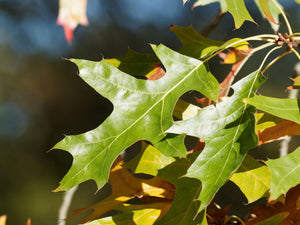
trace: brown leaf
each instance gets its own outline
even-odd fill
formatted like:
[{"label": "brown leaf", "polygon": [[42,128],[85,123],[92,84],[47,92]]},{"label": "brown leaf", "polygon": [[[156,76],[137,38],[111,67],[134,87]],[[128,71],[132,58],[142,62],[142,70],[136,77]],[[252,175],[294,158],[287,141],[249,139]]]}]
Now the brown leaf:
[{"label": "brown leaf", "polygon": [[273,201],[269,203],[266,205],[260,205],[256,206],[251,209],[251,215],[253,217],[244,224],[248,225],[254,225],[271,217],[277,214],[285,212],[288,212],[289,214],[285,219],[281,221],[278,225],[300,225],[300,209],[298,204],[300,197],[300,185],[297,185],[297,186],[289,190],[286,195],[285,200],[284,202],[278,201]]},{"label": "brown leaf", "polygon": [[136,177],[129,172],[125,166],[120,156],[115,161],[112,167],[110,174],[109,180],[111,185],[112,193],[111,195],[97,203],[84,208],[79,209],[75,210],[71,216],[66,219],[69,219],[82,213],[90,209],[94,209],[93,213],[81,221],[81,223],[85,223],[89,221],[93,220],[107,212],[108,212],[117,207],[120,206],[129,200],[135,197],[143,198],[145,196],[152,196],[165,199],[172,200],[175,193],[175,189],[174,185],[160,178],[156,177],[149,179],[141,179]]},{"label": "brown leaf", "polygon": [[259,139],[259,144],[257,145],[260,145],[279,139],[279,138],[287,136],[300,135],[300,125],[294,122],[288,120],[284,120],[284,121],[279,123],[274,126],[261,130],[257,131],[257,132]]},{"label": "brown leaf", "polygon": [[[230,72],[222,82],[220,85],[221,88],[219,92],[219,100],[222,100],[222,97],[226,97],[228,94],[233,81],[238,70],[246,56],[251,52],[251,47],[250,49],[247,45],[246,47],[248,48],[243,48],[243,50],[240,50],[236,48],[232,48],[232,50],[227,53],[220,53],[219,55],[224,61],[224,63],[230,63],[228,62],[234,63]],[[206,97],[204,97],[200,99],[196,98],[196,101],[204,107],[208,106],[209,105],[214,104],[214,102]]]},{"label": "brown leaf", "polygon": [[231,207],[230,205],[227,206],[223,208],[217,207],[218,208],[211,207],[215,204],[210,204],[212,205],[208,207],[207,212],[207,220],[209,224],[218,224],[220,225],[225,224],[224,222]]},{"label": "brown leaf", "polygon": [[75,28],[76,28],[78,24],[84,25],[88,25],[88,20],[86,15],[87,1],[88,0],[59,0],[59,12],[57,20],[57,24],[62,26],[64,30],[66,40],[70,43],[71,43],[73,36],[73,32]]}]

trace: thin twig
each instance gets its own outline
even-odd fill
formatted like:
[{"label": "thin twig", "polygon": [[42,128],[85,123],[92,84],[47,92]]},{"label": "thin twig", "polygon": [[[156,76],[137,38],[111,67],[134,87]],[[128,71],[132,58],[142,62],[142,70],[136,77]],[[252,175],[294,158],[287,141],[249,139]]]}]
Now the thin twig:
[{"label": "thin twig", "polygon": [[59,210],[58,219],[58,225],[64,225],[66,224],[66,220],[65,219],[67,216],[68,210],[70,206],[72,199],[74,195],[74,194],[78,188],[78,185],[77,185],[64,193],[63,200],[61,206]]},{"label": "thin twig", "polygon": [[285,51],[285,52],[278,56],[274,59],[263,69],[262,73],[265,73],[265,71],[280,59],[286,55],[292,52],[290,51]]},{"label": "thin twig", "polygon": [[216,15],[216,16],[207,27],[205,27],[201,33],[201,35],[205,36],[206,37],[216,28],[224,16],[224,13],[220,12]]}]

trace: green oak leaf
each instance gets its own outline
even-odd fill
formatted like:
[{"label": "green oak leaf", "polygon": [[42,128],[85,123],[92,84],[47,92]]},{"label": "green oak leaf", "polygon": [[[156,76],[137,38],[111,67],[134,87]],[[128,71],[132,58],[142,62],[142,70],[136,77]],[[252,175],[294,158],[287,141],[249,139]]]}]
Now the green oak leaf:
[{"label": "green oak leaf", "polygon": [[196,116],[190,119],[176,122],[167,132],[178,134],[184,133],[193,136],[202,138],[205,142],[205,147],[197,159],[188,170],[185,177],[200,179],[202,183],[202,189],[198,198],[201,202],[200,211],[204,209],[210,202],[218,190],[229,178],[235,170],[239,167],[247,152],[249,150],[257,145],[258,139],[255,133],[255,108],[242,102],[245,97],[249,97],[253,95],[257,89],[266,79],[259,71],[255,71],[232,86],[235,94],[228,99],[218,104],[209,106],[200,110]]},{"label": "green oak leaf", "polygon": [[191,25],[187,27],[173,26],[170,28],[176,35],[181,42],[182,43],[182,47],[179,52],[183,54],[191,57],[204,59],[210,56],[217,51],[221,51],[224,50],[229,47],[237,47],[237,48],[241,46],[248,45],[249,43],[238,38],[234,38],[229,40],[225,42],[217,41],[209,39],[201,35],[193,29]]},{"label": "green oak leaf", "polygon": [[70,169],[61,182],[56,191],[66,190],[86,180],[93,179],[100,189],[107,181],[110,168],[116,157],[124,150],[139,140],[148,140],[166,155],[183,157],[187,154],[184,144],[184,135],[168,135],[164,133],[172,124],[172,112],[178,98],[187,91],[196,90],[217,102],[219,87],[218,82],[208,70],[206,66],[202,61],[182,55],[162,45],[156,46],[152,46],[155,53],[167,70],[166,74],[160,80],[145,80],[137,79],[122,72],[104,60],[97,62],[74,59],[73,62],[77,64],[81,78],[103,96],[109,99],[113,104],[114,108],[111,114],[100,126],[93,130],[79,135],[67,136],[53,147],[65,150],[71,153],[73,157],[73,163]]},{"label": "green oak leaf", "polygon": [[240,28],[245,21],[248,20],[254,22],[245,5],[244,1],[240,0],[226,0],[226,2],[228,10],[232,15],[234,19],[236,29]]},{"label": "green oak leaf", "polygon": [[270,170],[265,166],[258,162],[253,158],[249,155],[246,156],[238,170],[234,173],[230,179],[233,182],[239,187],[244,194],[248,200],[248,203],[251,203],[263,197],[265,193],[269,190],[270,185],[271,175]]},{"label": "green oak leaf", "polygon": [[266,163],[269,168],[271,172],[270,196],[270,200],[273,200],[278,198],[281,194],[285,194],[289,189],[295,186],[300,183],[300,166],[299,162],[300,154],[300,147],[298,147],[295,151],[285,156],[278,159],[275,159],[266,161]]},{"label": "green oak leaf", "polygon": [[201,183],[199,180],[192,178],[182,177],[186,172],[189,167],[197,157],[198,153],[187,154],[187,158],[182,159],[171,157],[166,157],[158,150],[148,144],[148,146],[144,146],[142,152],[135,158],[131,161],[127,162],[125,166],[131,169],[133,173],[144,173],[162,178],[170,182],[175,185],[176,192],[171,206],[167,213],[153,224],[158,225],[174,224],[191,225],[203,225],[207,224],[205,217],[205,210],[196,216],[200,202],[195,200],[199,194],[201,187]]},{"label": "green oak leaf", "polygon": [[223,13],[227,11],[229,11],[232,15],[234,19],[236,29],[240,28],[245,21],[248,20],[254,22],[253,18],[252,18],[247,9],[243,0],[198,0],[199,1],[195,2],[194,7],[202,5],[211,4],[209,3],[219,2],[221,6],[221,10]]},{"label": "green oak leaf", "polygon": [[245,99],[244,100],[245,103],[252,105],[259,109],[268,113],[284,119],[286,119],[297,123],[300,124],[300,114],[299,109],[300,100],[298,99],[287,99],[277,98],[262,96],[255,95],[254,97]]}]

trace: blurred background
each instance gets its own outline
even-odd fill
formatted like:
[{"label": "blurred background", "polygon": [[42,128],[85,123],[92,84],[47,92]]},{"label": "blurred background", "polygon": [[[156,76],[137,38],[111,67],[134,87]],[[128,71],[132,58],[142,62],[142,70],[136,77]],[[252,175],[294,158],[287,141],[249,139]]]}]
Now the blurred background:
[{"label": "blurred background", "polygon": [[[62,193],[52,193],[71,165],[72,157],[66,152],[58,150],[48,151],[67,134],[77,134],[96,128],[112,112],[112,105],[81,80],[76,73],[77,67],[64,58],[81,58],[100,61],[102,57],[115,58],[124,56],[129,47],[140,52],[151,52],[149,43],[157,44],[162,43],[175,50],[180,50],[181,44],[174,34],[169,29],[171,24],[185,26],[192,25],[200,33],[215,17],[219,11],[219,4],[213,4],[192,9],[193,0],[183,6],[182,0],[109,0],[88,0],[87,11],[89,26],[76,28],[72,44],[68,44],[65,39],[62,27],[56,24],[58,12],[58,0],[0,0],[0,214],[8,214],[8,225],[24,225],[28,217],[32,217],[32,225],[50,225],[57,224],[57,213],[62,200]],[[252,0],[245,3],[256,23],[247,22],[238,30],[234,30],[234,24],[231,15],[227,13],[217,27],[209,34],[208,38],[224,41],[234,37],[243,37],[263,33],[273,33],[267,21],[263,20]],[[276,97],[287,97],[286,87],[292,84],[290,78],[294,75],[294,66],[298,60],[292,54],[279,61],[277,65],[268,70],[266,74],[270,79],[259,92],[263,94]],[[71,210],[86,206],[96,201],[99,194],[95,195],[96,187],[95,182],[89,181],[81,184],[73,200]],[[300,31],[300,6],[292,0],[279,1],[284,6],[294,31]],[[263,159],[277,157],[277,142],[256,149],[254,153]],[[252,59],[250,68],[243,69],[237,79],[254,70],[253,65],[259,66],[262,54]],[[218,70],[212,65],[213,72],[220,81],[225,76],[229,68],[225,66]],[[291,149],[299,145],[299,140],[293,139]],[[75,218],[66,224],[77,224],[79,220]],[[221,60],[217,58],[211,62],[219,65]],[[282,18],[281,32],[286,31]],[[242,194],[236,196],[236,201],[240,201]]]}]

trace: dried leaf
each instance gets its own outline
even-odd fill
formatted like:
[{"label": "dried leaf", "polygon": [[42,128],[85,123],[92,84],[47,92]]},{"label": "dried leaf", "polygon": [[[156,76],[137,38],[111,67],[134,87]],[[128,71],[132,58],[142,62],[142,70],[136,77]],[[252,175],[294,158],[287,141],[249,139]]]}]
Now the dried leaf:
[{"label": "dried leaf", "polygon": [[[300,185],[288,190],[284,203],[280,201],[273,201],[265,205],[259,205],[252,208],[251,211],[252,218],[245,223],[247,225],[255,225],[259,224],[264,225],[300,225],[300,209],[297,205],[297,201],[299,201],[300,197]],[[282,221],[278,223],[261,223],[265,221],[271,222],[267,219],[270,219],[279,214],[280,215],[278,219],[281,219]]]},{"label": "dried leaf", "polygon": [[284,121],[279,123],[274,126],[264,129],[257,131],[257,132],[259,139],[259,145],[261,145],[278,139],[287,136],[300,135],[300,126],[299,124],[288,120],[284,120]]},{"label": "dried leaf", "polygon": [[70,43],[71,43],[73,36],[73,32],[79,23],[80,24],[85,26],[88,25],[88,20],[86,15],[87,1],[88,0],[59,0],[59,12],[57,20],[57,24],[62,26],[64,30],[66,40]]}]

